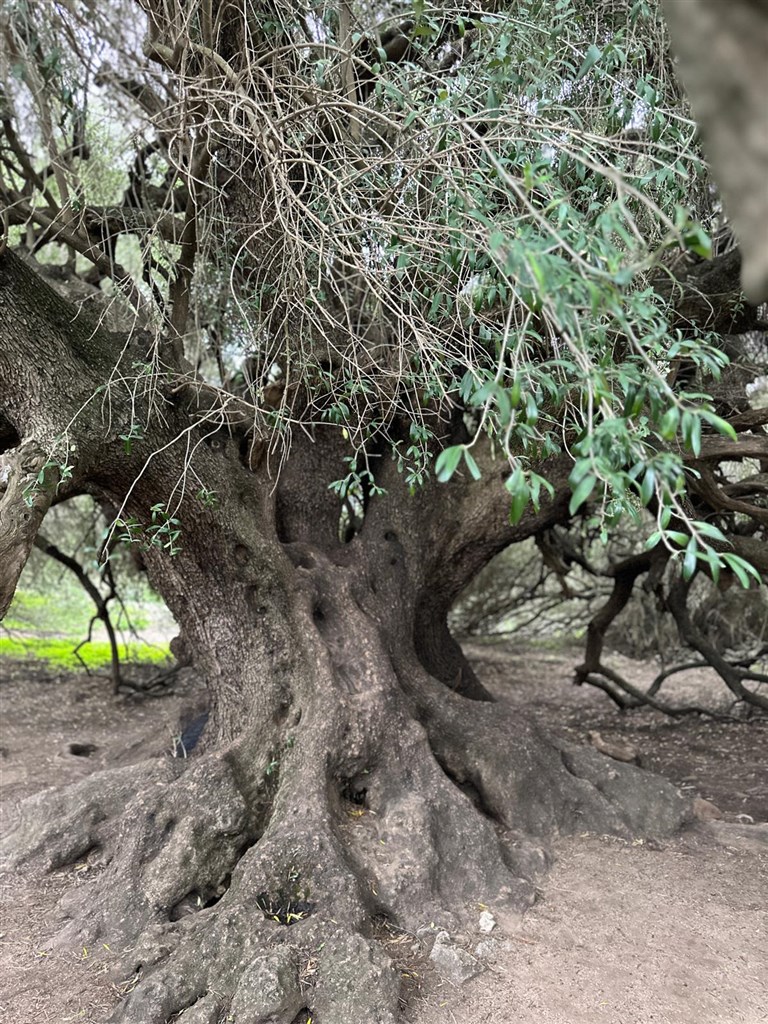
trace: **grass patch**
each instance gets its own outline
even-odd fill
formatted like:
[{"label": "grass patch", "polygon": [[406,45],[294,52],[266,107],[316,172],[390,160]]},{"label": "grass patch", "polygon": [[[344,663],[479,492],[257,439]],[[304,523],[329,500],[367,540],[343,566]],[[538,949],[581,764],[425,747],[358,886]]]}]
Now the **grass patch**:
[{"label": "grass patch", "polygon": [[[73,652],[78,644],[69,639],[0,637],[0,657],[41,661],[45,662],[53,668],[68,670],[82,671],[84,662],[88,669],[98,670],[111,666],[111,648],[107,641],[95,641],[82,645],[78,656]],[[119,644],[118,649],[121,662],[164,664],[172,658],[167,644],[155,645],[135,642],[128,644]]]}]

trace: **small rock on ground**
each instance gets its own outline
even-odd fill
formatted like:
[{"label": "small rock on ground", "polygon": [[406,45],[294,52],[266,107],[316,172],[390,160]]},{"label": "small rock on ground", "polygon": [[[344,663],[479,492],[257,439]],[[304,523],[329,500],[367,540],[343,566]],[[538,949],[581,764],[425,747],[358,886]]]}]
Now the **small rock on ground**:
[{"label": "small rock on ground", "polygon": [[443,937],[444,933],[440,933],[437,938],[430,954],[430,958],[441,977],[455,985],[460,985],[482,972],[483,966],[469,953],[463,949],[452,944]]}]

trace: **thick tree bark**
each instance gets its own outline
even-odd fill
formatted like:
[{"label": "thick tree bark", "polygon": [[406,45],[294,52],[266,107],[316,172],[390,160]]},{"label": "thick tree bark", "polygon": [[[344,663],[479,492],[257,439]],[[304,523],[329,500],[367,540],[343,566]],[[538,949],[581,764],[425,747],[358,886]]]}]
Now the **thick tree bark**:
[{"label": "thick tree bark", "polygon": [[[67,790],[42,793],[21,805],[18,827],[2,843],[6,859],[51,870],[89,855],[103,865],[88,907],[66,902],[61,942],[106,942],[121,953],[118,971],[137,982],[111,1019],[128,1024],[164,1024],[183,1009],[183,1021],[210,1024],[226,1012],[240,1022],[290,1024],[305,1006],[321,1024],[395,1021],[399,983],[374,935],[381,917],[411,931],[430,923],[453,930],[472,923],[479,902],[490,907],[501,925],[533,903],[535,877],[546,865],[545,837],[555,831],[593,830],[628,835],[671,832],[687,818],[688,803],[670,784],[588,750],[550,741],[518,712],[489,702],[445,630],[445,615],[455,595],[498,550],[564,517],[567,464],[548,466],[559,497],[511,528],[501,476],[488,451],[477,453],[484,472],[478,486],[458,477],[448,487],[431,483],[411,498],[388,460],[380,460],[376,473],[387,494],[372,501],[359,533],[346,545],[338,536],[339,509],[328,497],[337,440],[329,433],[298,439],[276,491],[268,460],[254,461],[209,422],[195,423],[196,408],[156,380],[148,391],[113,368],[124,347],[98,330],[84,334],[42,285],[32,302],[29,272],[7,253],[0,257],[1,412],[21,442],[6,454],[16,476],[26,446],[51,447],[68,437],[67,489],[87,489],[144,526],[147,572],[179,623],[184,643],[211,694],[211,715],[199,753],[187,761],[164,759],[95,775]],[[183,525],[178,551],[172,556],[148,511],[160,504]],[[17,485],[0,495],[0,511],[10,523],[24,503]],[[136,418],[145,423],[144,438],[127,448],[120,436]],[[33,527],[10,527],[22,553]],[[197,497],[200,484],[216,502]],[[56,375],[65,366],[67,391]]]},{"label": "thick tree bark", "polygon": [[[488,905],[502,926],[534,901],[534,880],[548,862],[543,838],[554,831],[592,830],[630,835],[674,830],[685,817],[686,803],[670,785],[636,770],[608,763],[596,752],[552,744],[517,712],[454,695],[426,672],[401,624],[409,616],[374,594],[360,564],[336,565],[315,550],[297,546],[291,595],[281,599],[282,634],[258,628],[258,612],[218,593],[215,602],[189,594],[197,609],[183,621],[213,689],[217,737],[237,737],[210,745],[208,754],[185,763],[165,761],[92,777],[69,791],[32,798],[22,809],[22,825],[9,840],[12,856],[52,868],[76,861],[95,848],[105,868],[86,918],[75,903],[61,940],[80,945],[100,941],[133,950],[121,963],[124,978],[136,970],[139,982],[114,1018],[132,1024],[163,1022],[184,1007],[189,1020],[214,1020],[224,1008],[241,1020],[290,1022],[304,1004],[321,1020],[349,1024],[362,1020],[395,1021],[397,986],[372,935],[372,922],[381,916],[411,931],[430,923],[453,932],[471,922],[478,904]],[[318,987],[303,995],[295,965],[321,947]],[[208,620],[207,650],[200,647],[199,621]],[[182,918],[189,905],[205,908]],[[265,1004],[264,989],[278,994]]]}]

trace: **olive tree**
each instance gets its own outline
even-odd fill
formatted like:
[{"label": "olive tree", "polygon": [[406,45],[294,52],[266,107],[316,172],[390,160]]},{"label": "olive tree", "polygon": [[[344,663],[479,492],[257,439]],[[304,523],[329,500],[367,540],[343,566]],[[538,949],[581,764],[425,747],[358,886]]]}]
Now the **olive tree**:
[{"label": "olive tree", "polygon": [[[399,981],[376,938],[377,922],[458,929],[485,903],[501,921],[531,904],[548,834],[588,830],[630,835],[671,832],[689,816],[689,804],[670,783],[545,736],[518,711],[494,704],[446,626],[454,598],[501,549],[563,523],[585,505],[604,531],[645,504],[657,520],[655,543],[690,572],[757,574],[718,526],[693,514],[685,490],[699,467],[768,454],[760,416],[747,407],[731,423],[695,383],[726,368],[720,337],[754,327],[758,313],[740,297],[738,249],[709,242],[719,214],[655,4],[572,1],[402,7],[265,0],[6,3],[4,7],[1,178],[7,243],[0,259],[0,609],[4,611],[50,504],[84,492],[115,509],[114,535],[140,547],[148,575],[180,625],[175,650],[193,665],[210,692],[210,719],[195,758],[134,763],[28,799],[4,848],[11,861],[55,869],[92,855],[103,865],[84,905],[68,904],[63,942],[106,942],[136,982],[113,1015],[119,1022],[214,1021],[292,1021],[306,1011],[335,1024],[396,1019]],[[190,900],[201,912],[180,918]]]}]

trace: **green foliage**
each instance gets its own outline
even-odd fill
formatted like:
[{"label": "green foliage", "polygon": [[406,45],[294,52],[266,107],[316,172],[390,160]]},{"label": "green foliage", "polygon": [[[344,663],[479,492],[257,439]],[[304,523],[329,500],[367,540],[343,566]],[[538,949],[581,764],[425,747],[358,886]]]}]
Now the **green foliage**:
[{"label": "green foliage", "polygon": [[342,500],[349,499],[362,502],[363,495],[367,494],[374,495],[378,493],[382,493],[381,488],[377,486],[374,476],[368,468],[358,469],[356,458],[352,457],[346,460],[349,467],[349,473],[341,480],[333,481],[328,488],[335,492]]},{"label": "green foliage", "polygon": [[198,491],[196,494],[197,499],[200,501],[204,508],[211,509],[218,507],[219,499],[215,491],[203,486]]},{"label": "green foliage", "polygon": [[[113,528],[117,531],[118,539],[129,544],[136,544],[145,549],[151,546],[161,548],[174,556],[180,549],[181,525],[178,519],[169,512],[165,504],[161,502],[150,507],[150,524],[144,524],[134,516],[116,518]],[[204,499],[210,501],[213,493],[203,491]]]},{"label": "green foliage", "polygon": [[[75,583],[70,584],[59,572],[55,583],[57,599],[47,593],[22,587],[17,590],[9,610],[2,624],[7,630],[31,631],[68,638],[82,637],[83,628],[93,613],[93,603],[82,588]],[[32,585],[29,570],[25,570],[25,580]],[[35,570],[34,564],[30,569]]]},{"label": "green foliage", "polygon": [[[672,244],[703,252],[707,241],[690,208],[703,207],[708,183],[665,54],[666,39],[656,4],[592,6],[565,0],[554,5],[527,1],[507,10],[470,17],[415,4],[412,42],[419,64],[375,61],[373,93],[358,113],[365,126],[366,161],[361,165],[338,125],[338,146],[322,153],[323,171],[309,174],[298,195],[276,176],[267,180],[275,206],[285,210],[287,232],[250,276],[250,299],[234,296],[225,321],[230,338],[256,352],[265,371],[275,359],[314,393],[318,417],[346,429],[353,444],[365,442],[356,425],[372,409],[384,407],[383,430],[397,407],[391,386],[394,346],[402,395],[441,398],[471,397],[488,412],[482,423],[513,454],[519,442],[543,454],[562,443],[563,427],[583,426],[590,413],[571,401],[575,393],[593,394],[596,413],[602,415],[600,388],[615,386],[599,372],[605,359],[640,363],[646,376],[668,333],[665,303],[646,286],[654,258]],[[290,73],[329,100],[339,85],[343,53],[332,59],[320,49],[303,54]],[[298,149],[323,133],[327,109],[320,101],[315,111],[302,105],[302,117],[284,140]],[[447,73],[435,74],[435,40],[463,38],[463,58]],[[233,254],[226,245],[215,251],[206,278],[226,283]],[[318,338],[341,348],[331,370],[318,370]],[[523,397],[523,418],[513,400],[513,430],[508,433],[504,414],[516,387]],[[286,307],[293,316],[288,348],[280,349]],[[285,113],[273,116],[263,104],[253,115],[288,125]],[[378,346],[370,344],[369,330],[390,325]],[[334,14],[323,21],[331,37],[338,30]],[[287,29],[293,17],[280,5]],[[490,380],[495,393],[480,397]]]},{"label": "green foliage", "polygon": [[61,450],[61,442],[57,441],[53,452],[47,459],[36,475],[26,486],[22,494],[23,501],[30,508],[34,505],[36,497],[47,489],[58,489],[62,483],[66,482],[72,475],[75,466],[68,463],[66,455],[56,455],[55,452]]},{"label": "green foliage", "polygon": [[[627,22],[613,4],[601,11],[601,31],[595,32],[594,7],[566,0],[555,4],[527,3],[474,21],[469,52],[442,89],[414,79],[413,68],[385,67],[377,99],[390,118],[402,114],[398,170],[388,169],[409,219],[378,233],[394,292],[411,321],[426,321],[432,338],[430,351],[410,358],[416,386],[434,386],[437,374],[445,394],[479,410],[480,426],[510,459],[511,521],[517,523],[530,503],[537,508],[543,482],[535,466],[567,445],[574,455],[572,515],[592,499],[607,529],[643,505],[678,510],[685,491],[684,451],[700,454],[703,433],[713,430],[732,437],[733,429],[715,415],[704,394],[673,392],[665,377],[670,360],[681,357],[715,379],[727,361],[713,337],[684,335],[670,328],[668,303],[651,287],[658,259],[671,246],[708,258],[712,242],[689,206],[693,202],[707,216],[707,179],[673,78],[663,60],[664,32],[655,4],[635,4]],[[447,481],[462,468],[473,478],[480,474],[469,443],[446,448],[434,463],[438,480]],[[426,12],[415,38],[426,54],[443,24]],[[689,551],[708,564],[718,558],[702,532]],[[409,172],[408,157],[412,145],[417,171]]]},{"label": "green foliage", "polygon": [[[447,399],[477,411],[479,427],[510,461],[511,517],[516,522],[547,486],[535,467],[567,446],[576,456],[572,513],[597,497],[608,525],[640,504],[675,501],[684,491],[683,450],[698,451],[707,429],[726,431],[700,394],[674,394],[666,380],[669,359],[684,358],[716,376],[726,361],[712,339],[684,337],[670,328],[668,302],[651,287],[658,260],[670,246],[706,256],[712,247],[695,211],[708,215],[708,182],[674,78],[666,61],[666,36],[656,3],[595,6],[573,0],[548,4],[532,1],[464,20],[462,58],[443,76],[434,74],[435,40],[454,36],[456,15],[417,4],[411,40],[418,63],[386,63],[383,50],[375,63],[373,93],[364,110],[369,158],[361,165],[344,145],[323,154],[324,173],[310,176],[299,197],[285,197],[296,229],[269,270],[247,328],[252,336],[279,337],[286,305],[297,312],[290,351],[268,353],[310,385],[319,418],[338,425],[353,445],[364,445],[373,432],[384,436],[399,407],[390,367],[399,360],[398,383],[413,418],[413,395],[424,396],[425,406]],[[395,455],[411,486],[419,484],[431,458],[431,434],[415,421],[409,446],[394,438]],[[475,479],[480,473],[471,442],[443,450],[433,468],[445,482],[461,469]],[[329,370],[317,370],[316,339],[346,337],[342,358]],[[367,333],[382,322],[391,325],[379,347],[369,344]],[[324,55],[321,85],[333,89],[334,67]],[[308,90],[319,83],[310,52],[306,66]],[[295,337],[313,339],[311,352],[295,348]],[[359,324],[357,335],[348,328],[351,301]],[[343,497],[350,480],[332,485]],[[302,139],[314,131],[304,120]]]},{"label": "green foliage", "polygon": [[132,449],[134,442],[142,441],[143,435],[143,426],[139,423],[133,422],[128,429],[124,433],[119,435],[119,438],[123,443],[124,450],[126,454],[131,454]]},{"label": "green foliage", "polygon": [[425,424],[412,421],[409,425],[409,435],[407,444],[397,439],[393,447],[393,456],[397,463],[398,470],[403,477],[412,494],[423,485],[430,470],[431,454],[431,449],[434,439],[433,431]]}]

